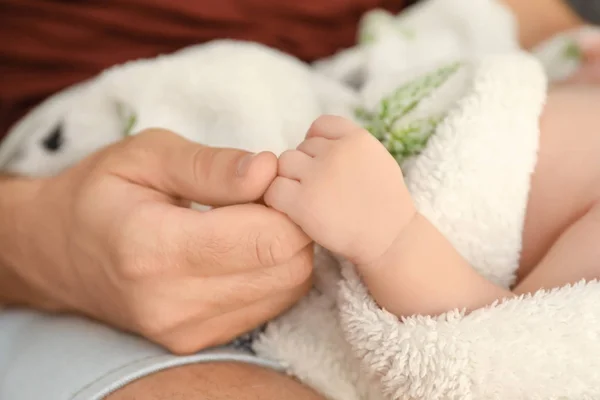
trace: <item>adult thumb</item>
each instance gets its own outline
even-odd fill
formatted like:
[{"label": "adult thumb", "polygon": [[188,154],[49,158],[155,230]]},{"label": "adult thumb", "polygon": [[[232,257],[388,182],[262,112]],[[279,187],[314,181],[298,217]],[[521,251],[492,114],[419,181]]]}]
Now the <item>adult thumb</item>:
[{"label": "adult thumb", "polygon": [[133,182],[147,186],[176,198],[180,198],[211,206],[221,206],[251,202],[260,199],[277,174],[277,158],[273,153],[267,152],[256,154],[237,149],[208,147],[195,143],[167,130],[154,129],[144,131],[123,142],[117,162],[113,163],[112,169]]}]

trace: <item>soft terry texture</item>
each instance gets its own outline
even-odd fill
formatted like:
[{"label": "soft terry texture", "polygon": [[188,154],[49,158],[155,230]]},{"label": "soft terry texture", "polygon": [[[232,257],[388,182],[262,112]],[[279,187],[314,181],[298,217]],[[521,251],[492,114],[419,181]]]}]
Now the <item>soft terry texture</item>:
[{"label": "soft terry texture", "polygon": [[[516,398],[521,393],[537,393],[564,373],[564,364],[547,375],[548,382],[520,358],[506,356],[517,353],[528,354],[529,341],[548,350],[557,345],[576,351],[580,344],[562,340],[563,331],[555,340],[538,340],[532,333],[541,331],[523,325],[526,319],[511,320],[510,309],[519,310],[514,304],[480,311],[466,317],[456,310],[438,318],[417,317],[401,322],[375,305],[349,265],[342,261],[343,275],[340,285],[320,286],[295,312],[272,324],[256,347],[259,351],[289,364],[291,370],[325,390],[334,398],[373,398],[354,391],[351,397],[338,396],[338,387],[344,387],[361,376],[361,371],[374,378],[387,398],[449,398],[453,399]],[[432,137],[423,153],[405,164],[406,181],[420,211],[427,216],[481,274],[505,287],[512,283],[518,263],[522,228],[529,187],[529,179],[535,164],[538,135],[538,120],[545,97],[545,79],[540,65],[526,54],[487,57],[466,66],[441,88],[436,99],[445,91],[460,97]],[[332,340],[323,340],[323,320],[339,320],[339,325],[329,322],[330,329],[340,330],[334,337],[346,339],[331,352]],[[332,368],[315,371],[306,360],[307,354]],[[349,343],[361,367],[345,360],[348,355],[342,350]],[[306,351],[296,352],[297,347],[317,346],[318,357]],[[536,353],[547,363],[549,358],[536,349],[527,359],[534,358]],[[523,348],[518,350],[513,347],[521,339]],[[433,101],[422,108],[433,108]]]},{"label": "soft terry texture", "polygon": [[[459,60],[460,68],[415,105],[396,108],[408,111],[399,117],[397,129],[419,124],[415,134],[426,144],[420,154],[401,160],[407,183],[420,211],[428,217],[480,274],[505,287],[510,287],[518,264],[530,176],[535,167],[539,133],[538,121],[546,96],[547,78],[567,77],[581,61],[566,50],[577,44],[569,34],[530,55],[518,49],[513,17],[495,0],[432,0],[397,17],[378,12],[365,16],[361,44],[311,67],[278,52],[255,45],[224,41],[196,47],[156,60],[143,60],[114,68],[90,82],[50,99],[17,125],[0,151],[0,164],[7,170],[32,175],[57,172],[100,146],[148,126],[163,125],[202,143],[280,152],[299,143],[308,125],[319,113],[330,112],[351,116],[357,107],[376,114],[387,100],[401,105],[414,99],[400,89],[422,74]],[[318,248],[315,261],[316,281],[314,290],[293,309],[268,325],[266,332],[253,344],[257,353],[280,363],[289,372],[334,400],[421,399],[580,399],[600,397],[600,323],[597,309],[600,293],[594,281],[495,304],[467,315],[455,310],[436,318],[420,316],[399,320],[375,305],[350,264]],[[52,154],[42,147],[43,139],[59,131],[65,144]],[[442,114],[443,118],[433,129],[422,120]]]}]

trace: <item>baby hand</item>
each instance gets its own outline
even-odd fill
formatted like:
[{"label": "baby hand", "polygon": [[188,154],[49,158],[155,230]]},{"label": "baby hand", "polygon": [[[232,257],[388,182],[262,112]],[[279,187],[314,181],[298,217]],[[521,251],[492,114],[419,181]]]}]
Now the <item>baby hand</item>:
[{"label": "baby hand", "polygon": [[266,204],[286,214],[319,244],[357,264],[369,263],[383,254],[391,245],[416,212],[398,164],[381,143],[367,131],[342,117],[324,116],[316,120],[309,130],[306,139],[294,150],[287,151],[280,156],[278,164],[278,175],[265,194]]}]

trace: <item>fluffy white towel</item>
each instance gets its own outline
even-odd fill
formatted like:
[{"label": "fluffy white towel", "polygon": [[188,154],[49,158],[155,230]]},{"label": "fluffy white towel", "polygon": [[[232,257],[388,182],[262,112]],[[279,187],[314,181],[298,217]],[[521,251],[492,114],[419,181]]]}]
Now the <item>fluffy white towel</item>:
[{"label": "fluffy white towel", "polygon": [[[308,125],[321,113],[341,114],[367,124],[381,117],[383,103],[402,116],[379,137],[397,155],[418,208],[444,233],[462,255],[485,277],[507,288],[513,281],[518,262],[530,176],[535,166],[538,141],[538,118],[545,102],[547,78],[562,79],[572,73],[580,61],[567,35],[526,54],[518,48],[513,16],[495,0],[431,0],[396,17],[375,10],[364,18],[360,45],[311,66],[266,47],[242,42],[218,41],[150,60],[141,60],[114,67],[98,77],[50,98],[17,124],[0,150],[0,166],[5,170],[28,175],[54,174],[100,147],[147,127],[162,126],[204,144],[280,152],[301,142]],[[316,281],[314,290],[288,313],[271,322],[254,347],[259,354],[280,362],[289,372],[332,399],[579,399],[600,397],[600,350],[599,291],[595,282],[524,296],[465,315],[457,310],[438,317],[413,317],[401,321],[377,307],[349,264],[318,248],[315,261]],[[439,75],[440,68],[460,61],[448,74]],[[56,139],[52,149],[42,143],[50,137]],[[431,80],[418,78],[433,71]]]}]

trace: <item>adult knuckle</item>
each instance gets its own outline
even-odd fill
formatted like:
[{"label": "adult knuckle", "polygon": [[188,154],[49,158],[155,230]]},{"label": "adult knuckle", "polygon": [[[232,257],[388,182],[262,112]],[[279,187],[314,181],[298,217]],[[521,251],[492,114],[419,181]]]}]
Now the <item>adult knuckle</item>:
[{"label": "adult knuckle", "polygon": [[119,255],[120,259],[117,265],[117,276],[121,281],[132,282],[136,282],[145,280],[150,275],[149,271],[154,268],[150,267],[148,260],[144,256],[133,254],[129,254],[125,251],[121,251]]},{"label": "adult knuckle", "polygon": [[289,256],[289,246],[286,240],[279,235],[275,235],[275,236],[271,238],[269,245],[267,246],[268,250],[269,258],[274,265],[280,264],[286,260]]},{"label": "adult knuckle", "polygon": [[208,147],[202,146],[196,146],[190,158],[191,163],[190,168],[192,175],[193,182],[198,185],[203,185],[210,180],[212,168],[209,167],[215,164],[215,158],[218,153],[209,149]]},{"label": "adult knuckle", "polygon": [[120,280],[131,281],[140,281],[150,276],[152,272],[157,270],[160,264],[155,254],[149,253],[146,248],[139,246],[133,238],[139,237],[139,230],[145,225],[140,223],[140,215],[141,209],[137,209],[123,219],[120,228],[115,232],[114,243],[115,262],[117,276]]},{"label": "adult knuckle", "polygon": [[133,246],[129,247],[125,245],[121,245],[116,251],[115,262],[115,266],[116,278],[122,282],[143,282],[147,280],[152,279],[165,274],[169,271],[169,264],[166,259],[156,252],[152,250],[138,249]]}]

